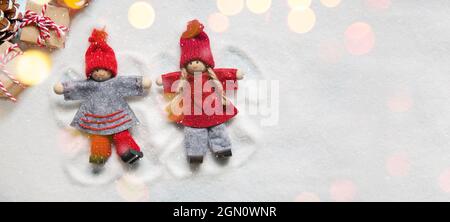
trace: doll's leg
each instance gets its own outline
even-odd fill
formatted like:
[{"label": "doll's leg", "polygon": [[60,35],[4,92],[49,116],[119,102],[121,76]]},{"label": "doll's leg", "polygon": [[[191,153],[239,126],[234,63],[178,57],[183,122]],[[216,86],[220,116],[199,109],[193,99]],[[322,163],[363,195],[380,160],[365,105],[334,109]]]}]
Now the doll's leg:
[{"label": "doll's leg", "polygon": [[113,135],[113,141],[116,148],[117,153],[121,158],[124,162],[131,164],[143,157],[143,153],[141,152],[140,148],[137,144],[128,130],[124,131]]},{"label": "doll's leg", "polygon": [[231,141],[229,137],[228,133],[226,130],[226,125],[224,124],[220,124],[220,125],[212,127],[208,129],[208,134],[209,144],[212,151],[216,156],[216,157],[221,158],[228,157],[232,156],[231,145]]},{"label": "doll's leg", "polygon": [[90,135],[91,145],[91,153],[89,162],[95,164],[104,164],[108,159],[111,155],[111,142],[109,137],[108,136],[96,135]]},{"label": "doll's leg", "polygon": [[205,128],[198,128],[184,127],[185,138],[184,143],[186,150],[188,159],[190,163],[201,163],[203,162],[203,158],[207,150],[208,144],[208,130]]}]

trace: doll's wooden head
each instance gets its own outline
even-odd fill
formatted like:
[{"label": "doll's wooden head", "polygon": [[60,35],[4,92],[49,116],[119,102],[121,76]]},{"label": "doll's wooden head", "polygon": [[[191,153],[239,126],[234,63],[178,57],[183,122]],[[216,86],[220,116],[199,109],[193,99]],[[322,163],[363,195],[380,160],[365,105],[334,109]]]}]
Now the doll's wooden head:
[{"label": "doll's wooden head", "polygon": [[91,73],[90,78],[94,80],[94,81],[101,82],[106,81],[112,78],[113,78],[113,73],[110,71],[106,69],[96,69]]},{"label": "doll's wooden head", "polygon": [[194,61],[190,61],[185,67],[188,73],[190,74],[203,73],[207,71],[207,67],[205,63],[204,63],[200,60],[192,60]]}]

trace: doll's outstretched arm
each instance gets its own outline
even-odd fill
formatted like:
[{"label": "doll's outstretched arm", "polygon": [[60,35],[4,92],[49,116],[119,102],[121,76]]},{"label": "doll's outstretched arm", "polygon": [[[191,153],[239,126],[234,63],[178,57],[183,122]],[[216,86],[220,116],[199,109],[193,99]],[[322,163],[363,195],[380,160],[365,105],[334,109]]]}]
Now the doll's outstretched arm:
[{"label": "doll's outstretched arm", "polygon": [[181,72],[171,72],[173,73],[168,73],[160,76],[156,79],[156,83],[158,86],[162,86],[164,90],[164,93],[175,93],[176,89],[175,91],[176,87],[173,84],[177,82],[178,79],[179,81],[181,74]]},{"label": "doll's outstretched arm", "polygon": [[236,73],[236,78],[237,80],[241,80],[244,79],[245,75],[245,74],[242,70],[238,69]]},{"label": "doll's outstretched arm", "polygon": [[89,84],[88,82],[83,80],[84,81],[70,81],[61,83],[61,82],[55,84],[53,88],[54,92],[59,95],[64,95],[64,99],[67,100],[82,100],[88,96],[89,92]]},{"label": "doll's outstretched arm", "polygon": [[117,79],[115,84],[116,88],[120,92],[122,96],[126,97],[135,96],[143,96],[146,90],[150,89],[151,85],[151,80],[145,77],[139,76],[129,76],[125,77],[116,77]]},{"label": "doll's outstretched arm", "polygon": [[[242,70],[230,68],[219,68],[215,69],[212,69],[217,76],[219,80],[223,82],[228,81],[232,81],[241,80],[244,78],[244,74]],[[210,69],[212,68],[207,68]]]},{"label": "doll's outstretched arm", "polygon": [[151,89],[152,83],[151,79],[147,77],[143,77],[142,83],[144,90],[149,90]]},{"label": "doll's outstretched arm", "polygon": [[158,86],[163,86],[163,81],[162,76],[160,76],[155,80],[157,81],[155,81]]},{"label": "doll's outstretched arm", "polygon": [[238,80],[244,79],[244,75],[242,71],[237,69],[227,68],[220,68],[216,69],[208,68],[209,73],[210,72],[214,72],[221,83],[222,83],[225,90],[230,91],[237,90],[238,88]]},{"label": "doll's outstretched arm", "polygon": [[55,94],[60,95],[62,95],[64,92],[64,87],[62,83],[59,82],[55,84],[53,88],[53,89],[55,93]]}]

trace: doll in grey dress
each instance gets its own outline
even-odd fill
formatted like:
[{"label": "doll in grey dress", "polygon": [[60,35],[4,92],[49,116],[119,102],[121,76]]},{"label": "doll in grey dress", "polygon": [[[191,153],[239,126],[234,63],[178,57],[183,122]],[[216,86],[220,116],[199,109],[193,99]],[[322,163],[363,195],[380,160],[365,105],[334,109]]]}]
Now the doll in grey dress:
[{"label": "doll in grey dress", "polygon": [[114,51],[110,48],[106,42],[107,34],[102,30],[94,30],[89,40],[90,44],[85,56],[86,64],[86,74],[87,80],[77,81],[72,81],[56,84],[54,88],[55,93],[63,95],[65,100],[81,100],[81,105],[72,122],[71,126],[90,135],[91,145],[91,149],[90,162],[96,164],[104,164],[111,155],[111,139],[114,144],[118,154],[124,162],[131,164],[143,157],[143,154],[128,130],[137,124],[138,120],[124,98],[134,96],[144,96],[144,90],[151,88],[151,80],[137,76],[117,77],[117,63]]}]

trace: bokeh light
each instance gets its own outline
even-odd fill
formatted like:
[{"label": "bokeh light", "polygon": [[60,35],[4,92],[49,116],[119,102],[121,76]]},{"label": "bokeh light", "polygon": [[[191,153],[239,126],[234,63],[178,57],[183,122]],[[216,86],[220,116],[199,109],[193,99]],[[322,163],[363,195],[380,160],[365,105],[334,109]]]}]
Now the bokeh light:
[{"label": "bokeh light", "polygon": [[242,0],[217,0],[217,6],[220,12],[225,15],[229,16],[239,14],[237,13],[241,12],[244,6],[244,1]]},{"label": "bokeh light", "polygon": [[58,135],[58,147],[60,147],[64,153],[69,154],[74,154],[81,150],[82,150],[89,146],[88,142],[83,134],[78,130],[74,128],[64,128],[59,131]]},{"label": "bokeh light", "polygon": [[49,3],[51,0],[30,0],[33,2],[37,4],[42,5]]},{"label": "bokeh light", "polygon": [[335,64],[338,63],[344,54],[344,48],[341,42],[337,40],[333,39],[330,40],[322,41],[319,46],[319,54],[320,58],[326,62],[331,64]]},{"label": "bokeh light", "polygon": [[227,30],[229,26],[229,21],[228,17],[220,13],[212,13],[208,18],[208,20],[209,28],[216,32],[223,32]]},{"label": "bokeh light", "polygon": [[392,96],[389,99],[388,97],[387,105],[390,111],[398,113],[402,113],[410,111],[413,106],[414,103],[412,97],[406,92],[398,92]]},{"label": "bokeh light", "polygon": [[248,9],[252,12],[256,14],[261,14],[266,12],[270,8],[272,1],[273,0],[247,0],[246,3]]},{"label": "bokeh light", "polygon": [[128,19],[130,24],[134,27],[138,29],[144,29],[148,28],[153,24],[155,17],[155,12],[153,8],[149,3],[140,1],[141,2],[136,2],[131,5],[128,11]]},{"label": "bokeh light", "polygon": [[330,8],[338,6],[340,4],[341,0],[320,0],[320,1],[322,4],[323,5],[327,7],[331,7]]},{"label": "bokeh light", "polygon": [[371,26],[366,23],[362,22],[356,22],[349,26],[345,32],[345,44],[348,52],[354,55],[363,55],[369,53],[373,49],[375,42],[375,35],[373,31]]},{"label": "bokeh light", "polygon": [[87,0],[63,0],[64,4],[68,7],[72,9],[80,9],[87,5]]},{"label": "bokeh light", "polygon": [[365,0],[366,5],[370,7],[371,8],[380,10],[387,9],[389,8],[391,4],[391,0]]},{"label": "bokeh light", "polygon": [[392,176],[396,177],[405,176],[409,173],[410,167],[410,161],[408,155],[404,152],[399,152],[391,155],[387,158],[386,163],[386,169],[389,175]]},{"label": "bokeh light", "polygon": [[333,182],[331,186],[329,191],[332,199],[333,200],[337,202],[348,202],[353,201],[356,195],[356,187],[354,183],[352,181],[348,180],[340,180]]},{"label": "bokeh light", "polygon": [[438,180],[439,186],[444,192],[449,193],[450,193],[450,168],[441,173]]},{"label": "bokeh light", "polygon": [[48,77],[51,71],[51,60],[48,54],[38,50],[29,50],[24,52],[24,54],[18,57],[17,56],[17,61],[15,69],[19,81],[26,85],[31,86],[35,85],[40,83]]},{"label": "bokeh light", "polygon": [[297,33],[305,33],[310,31],[314,26],[316,21],[316,17],[314,11],[309,8],[305,9],[292,9],[288,16],[288,22],[289,28],[293,31]]},{"label": "bokeh light", "polygon": [[135,176],[128,174],[126,174],[116,181],[116,189],[118,193],[124,200],[132,202],[139,202],[148,201],[149,199],[149,192],[148,188],[144,182],[140,179]]},{"label": "bokeh light", "polygon": [[288,0],[288,5],[293,9],[303,10],[309,8],[311,4],[312,0]]},{"label": "bokeh light", "polygon": [[295,201],[298,202],[320,202],[320,198],[314,193],[308,192],[304,192],[302,193],[296,197]]}]

